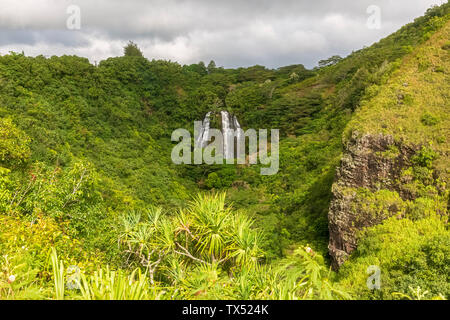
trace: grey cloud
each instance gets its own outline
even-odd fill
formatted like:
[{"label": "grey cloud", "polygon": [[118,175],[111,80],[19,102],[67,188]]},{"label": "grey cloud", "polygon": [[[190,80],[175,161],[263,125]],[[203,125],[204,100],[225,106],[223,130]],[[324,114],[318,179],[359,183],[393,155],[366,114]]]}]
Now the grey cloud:
[{"label": "grey cloud", "polygon": [[[72,47],[73,54],[84,54],[93,61],[121,54],[121,47],[129,40],[137,41],[147,57],[175,60],[183,64],[214,59],[219,66],[232,67],[259,64],[274,67],[295,63],[302,63],[312,68],[319,60],[335,54],[344,55],[377,41],[423,13],[430,5],[444,2],[441,0],[358,0],[343,0],[339,1],[325,0],[296,0],[276,1],[270,0],[223,1],[201,0],[196,1],[178,0],[127,1],[111,0],[88,1],[24,0],[20,1],[0,0],[0,51],[26,49],[25,54],[37,54],[38,49],[51,51],[43,54],[68,53]],[[66,30],[67,8],[71,3],[80,6],[82,26],[80,31]],[[379,31],[366,28],[367,7],[374,4],[381,8],[382,27]]]},{"label": "grey cloud", "polygon": [[90,43],[85,34],[80,32],[68,32],[64,30],[42,30],[38,31],[34,30],[8,30],[2,29],[0,32],[0,46],[11,44],[18,44],[33,45],[41,43],[51,43],[57,45],[61,45],[69,47],[84,46],[88,46]]}]

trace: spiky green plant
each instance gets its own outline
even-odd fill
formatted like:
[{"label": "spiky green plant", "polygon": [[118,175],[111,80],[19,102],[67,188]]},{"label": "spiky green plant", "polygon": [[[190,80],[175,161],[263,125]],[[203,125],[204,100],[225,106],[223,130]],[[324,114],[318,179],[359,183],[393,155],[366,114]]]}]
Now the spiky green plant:
[{"label": "spiky green plant", "polygon": [[55,248],[51,248],[51,260],[53,272],[54,284],[55,294],[55,298],[58,300],[64,300],[65,290],[65,286],[64,271],[65,271],[63,262],[58,259],[57,253]]},{"label": "spiky green plant", "polygon": [[129,275],[121,270],[112,270],[107,266],[105,270],[101,268],[92,275],[91,276],[81,275],[81,284],[80,289],[82,298],[88,300],[136,300],[159,299],[161,295],[165,293],[164,291],[155,286],[150,286],[148,276],[140,271],[140,269],[136,269]]},{"label": "spiky green plant", "polygon": [[399,292],[393,292],[392,295],[398,297],[402,299],[413,300],[426,300],[430,299],[435,300],[446,300],[444,296],[441,294],[436,295],[438,296],[429,297],[429,291],[425,290],[423,290],[419,285],[415,288],[409,286],[409,292],[412,294],[407,294]]},{"label": "spiky green plant", "polygon": [[229,250],[230,252],[230,256],[234,258],[238,266],[245,266],[249,268],[255,267],[258,263],[258,259],[264,255],[259,245],[262,239],[262,234],[260,231],[253,229],[253,221],[247,217],[242,215],[234,215],[232,222],[233,235]]},{"label": "spiky green plant", "polygon": [[226,251],[227,241],[227,229],[231,222],[231,218],[232,218],[230,209],[225,207],[225,193],[216,193],[218,194],[204,195],[198,195],[191,203],[188,212],[192,220],[192,231],[195,232],[196,237],[195,246],[199,250],[200,254],[206,258],[210,256],[212,261],[223,259]]}]

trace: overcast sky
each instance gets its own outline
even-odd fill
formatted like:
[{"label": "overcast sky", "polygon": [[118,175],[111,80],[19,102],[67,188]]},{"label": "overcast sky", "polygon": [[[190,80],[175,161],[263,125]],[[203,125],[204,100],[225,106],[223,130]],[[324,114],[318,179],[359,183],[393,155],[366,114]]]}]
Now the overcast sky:
[{"label": "overcast sky", "polygon": [[[260,0],[199,0],[195,1],[181,0],[127,0],[0,0],[0,54],[24,51],[26,55],[77,55],[87,57],[92,62],[123,54],[123,47],[130,39],[137,43],[147,58],[164,59],[186,64],[214,60],[218,66],[230,67],[247,66],[258,64],[273,68],[285,65],[301,63],[308,67],[315,67],[318,61],[335,54],[344,56],[381,39],[422,14],[432,5],[447,2],[443,0]],[[373,27],[377,12],[366,9],[374,5],[380,8],[380,24],[378,29]],[[77,26],[76,11],[70,11],[75,4],[80,10],[80,29],[69,29]]]}]

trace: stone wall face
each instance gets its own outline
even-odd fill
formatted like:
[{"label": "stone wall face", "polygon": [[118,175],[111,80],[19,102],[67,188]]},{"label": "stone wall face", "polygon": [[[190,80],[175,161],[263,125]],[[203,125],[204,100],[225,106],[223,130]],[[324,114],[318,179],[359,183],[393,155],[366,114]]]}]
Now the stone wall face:
[{"label": "stone wall face", "polygon": [[[363,228],[376,225],[389,216],[389,214],[383,214],[376,216],[355,209],[355,204],[358,188],[365,188],[372,192],[382,189],[397,191],[402,199],[411,199],[411,195],[401,188],[401,170],[410,164],[410,160],[418,148],[412,148],[394,141],[392,136],[379,134],[375,135],[359,135],[358,132],[354,132],[346,147],[336,174],[335,182],[332,187],[333,196],[331,201],[328,215],[330,236],[329,243],[329,251],[332,261],[332,265],[335,270],[346,260],[348,256],[357,246],[357,240],[356,233]],[[387,156],[382,153],[388,152],[393,148],[397,151]],[[397,208],[393,206],[386,211],[395,213]]]}]

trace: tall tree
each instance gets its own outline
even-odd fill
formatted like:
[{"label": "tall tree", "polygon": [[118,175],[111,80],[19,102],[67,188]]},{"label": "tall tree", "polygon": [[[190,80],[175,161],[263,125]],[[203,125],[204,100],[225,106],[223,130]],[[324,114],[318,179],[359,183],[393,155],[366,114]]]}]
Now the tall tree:
[{"label": "tall tree", "polygon": [[127,56],[138,56],[143,57],[143,53],[142,52],[137,45],[137,44],[132,41],[129,41],[127,45],[124,48],[124,55]]},{"label": "tall tree", "polygon": [[208,65],[207,68],[207,70],[209,74],[215,71],[216,69],[216,65],[214,61],[212,60],[211,60]]}]

